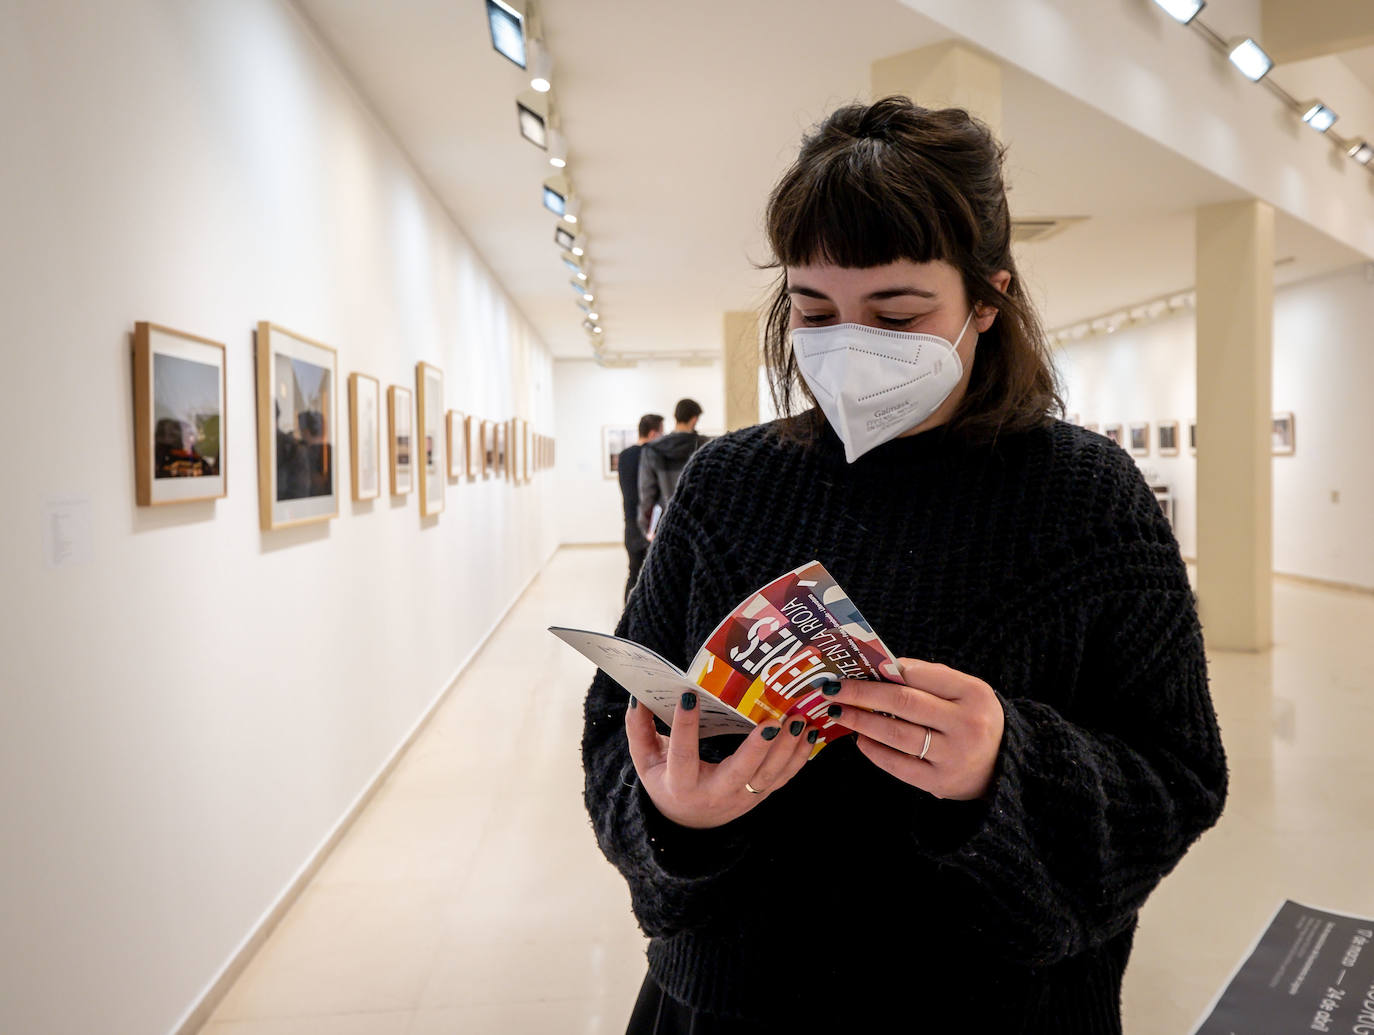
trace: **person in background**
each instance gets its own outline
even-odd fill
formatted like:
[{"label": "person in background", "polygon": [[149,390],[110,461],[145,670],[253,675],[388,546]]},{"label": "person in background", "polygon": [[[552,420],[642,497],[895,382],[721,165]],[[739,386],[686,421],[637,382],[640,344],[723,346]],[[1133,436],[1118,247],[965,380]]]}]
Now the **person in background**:
[{"label": "person in background", "polygon": [[638,482],[638,528],[650,542],[653,538],[652,518],[655,507],[666,508],[675,490],[682,472],[693,453],[708,440],[695,431],[702,409],[695,400],[684,398],[677,403],[674,412],[675,430],[645,448],[640,458]]},{"label": "person in background", "polygon": [[638,577],[650,543],[638,525],[639,482],[640,456],[643,447],[663,435],[664,417],[651,413],[641,416],[638,426],[638,441],[621,452],[618,458],[618,476],[623,501],[624,523],[624,541],[629,557],[629,574],[625,590],[626,600]]}]

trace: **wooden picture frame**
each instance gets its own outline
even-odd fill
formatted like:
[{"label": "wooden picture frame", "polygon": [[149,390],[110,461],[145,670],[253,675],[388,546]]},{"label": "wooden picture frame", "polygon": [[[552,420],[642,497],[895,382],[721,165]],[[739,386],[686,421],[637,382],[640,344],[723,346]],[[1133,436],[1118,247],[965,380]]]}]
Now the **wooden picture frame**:
[{"label": "wooden picture frame", "polygon": [[1107,439],[1124,448],[1125,442],[1124,429],[1122,424],[1118,423],[1105,423],[1103,429],[1103,434]]},{"label": "wooden picture frame", "polygon": [[1098,422],[1090,422],[1083,425],[1084,429],[1095,434],[1101,434]]},{"label": "wooden picture frame", "polygon": [[439,368],[421,360],[416,365],[417,418],[419,425],[418,443],[420,447],[419,496],[421,517],[430,517],[439,515],[444,509],[444,492],[447,466],[444,453],[446,440],[443,400],[443,373]]},{"label": "wooden picture frame", "polygon": [[495,423],[495,450],[494,473],[498,479],[507,479],[509,475],[509,462],[508,458],[509,446],[509,421],[500,421]]},{"label": "wooden picture frame", "polygon": [[334,519],[338,514],[338,484],[336,399],[338,382],[337,349],[263,320],[258,324],[256,337],[260,522],[262,530],[270,531]]},{"label": "wooden picture frame", "polygon": [[1146,422],[1131,422],[1128,426],[1128,444],[1129,452],[1134,456],[1148,456],[1150,452],[1150,424]]},{"label": "wooden picture frame", "polygon": [[1272,455],[1279,456],[1290,456],[1295,454],[1295,418],[1292,412],[1273,413],[1271,424]]},{"label": "wooden picture frame", "polygon": [[532,481],[531,459],[530,455],[531,437],[528,421],[521,420],[521,447],[522,481],[528,483]]},{"label": "wooden picture frame", "polygon": [[404,496],[412,491],[414,483],[413,457],[415,436],[414,427],[414,412],[411,405],[411,393],[409,389],[398,385],[391,385],[388,389],[387,405],[388,413],[388,446],[391,496]]},{"label": "wooden picture frame", "polygon": [[226,444],[227,350],[224,344],[142,320],[134,325],[133,352],[136,496],[139,506],[154,506],[219,499],[227,496]]},{"label": "wooden picture frame", "polygon": [[356,502],[375,500],[381,496],[380,446],[381,442],[381,402],[379,381],[371,376],[355,372],[349,375],[351,497]]},{"label": "wooden picture frame", "polygon": [[1179,439],[1180,421],[1168,421],[1166,422],[1159,422],[1156,426],[1158,453],[1161,457],[1179,455],[1180,451]]},{"label": "wooden picture frame", "polygon": [[464,466],[465,473],[468,480],[473,480],[480,477],[482,462],[482,448],[480,427],[481,421],[472,415],[467,415],[464,420],[465,461]]},{"label": "wooden picture frame", "polygon": [[618,479],[618,456],[623,450],[637,441],[637,426],[621,425],[602,426],[602,444],[601,453],[603,479]]},{"label": "wooden picture frame", "polygon": [[1197,420],[1188,421],[1187,431],[1188,437],[1188,447],[1190,454],[1197,456]]},{"label": "wooden picture frame", "polygon": [[455,481],[463,477],[466,471],[467,455],[466,430],[467,426],[465,416],[460,411],[450,410],[446,414],[447,456],[447,475],[450,481]]},{"label": "wooden picture frame", "polygon": [[490,479],[495,467],[495,432],[494,423],[484,418],[481,422],[481,456],[482,460],[481,475],[483,479]]}]

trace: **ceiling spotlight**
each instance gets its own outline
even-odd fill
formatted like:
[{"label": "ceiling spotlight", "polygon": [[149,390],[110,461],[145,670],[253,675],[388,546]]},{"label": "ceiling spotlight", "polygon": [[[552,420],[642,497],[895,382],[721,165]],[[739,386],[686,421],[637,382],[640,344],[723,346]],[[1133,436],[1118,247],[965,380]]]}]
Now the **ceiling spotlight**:
[{"label": "ceiling spotlight", "polygon": [[1273,61],[1253,38],[1246,37],[1232,41],[1229,56],[1232,63],[1250,80],[1256,82],[1264,78],[1273,67]]},{"label": "ceiling spotlight", "polygon": [[1374,158],[1374,148],[1366,141],[1360,140],[1348,149],[1347,154],[1360,164],[1368,166]]},{"label": "ceiling spotlight", "polygon": [[542,186],[542,200],[545,208],[557,215],[564,215],[567,202],[566,195],[547,182]]},{"label": "ceiling spotlight", "polygon": [[1338,115],[1322,103],[1314,100],[1304,106],[1305,110],[1302,116],[1303,121],[1319,132],[1325,132],[1338,120]]},{"label": "ceiling spotlight", "polygon": [[576,279],[580,282],[586,283],[589,275],[583,270],[580,267],[576,273]]},{"label": "ceiling spotlight", "polygon": [[595,326],[592,332],[599,335],[603,333],[603,329],[599,326]]},{"label": "ceiling spotlight", "polygon": [[574,197],[568,197],[562,213],[563,219],[570,224],[575,224],[578,222],[580,210],[580,203],[578,199]]},{"label": "ceiling spotlight", "polygon": [[574,256],[580,257],[585,255],[585,250],[580,244],[574,244],[571,251]]},{"label": "ceiling spotlight", "polygon": [[537,92],[546,93],[551,90],[552,59],[551,55],[540,40],[531,40],[529,46],[529,60],[526,65],[530,72],[530,86]]},{"label": "ceiling spotlight", "polygon": [[520,67],[526,68],[526,51],[524,34],[523,15],[512,7],[500,0],[485,0],[491,37],[494,49]]},{"label": "ceiling spotlight", "polygon": [[559,248],[565,250],[571,249],[576,256],[582,254],[577,248],[575,244],[576,239],[574,233],[560,225],[555,227],[554,239]]},{"label": "ceiling spotlight", "polygon": [[545,116],[540,112],[517,99],[517,111],[520,133],[527,140],[542,149],[547,149],[547,125]]},{"label": "ceiling spotlight", "polygon": [[599,313],[592,311],[588,311],[587,315],[589,320],[595,321],[599,320]]},{"label": "ceiling spotlight", "polygon": [[599,329],[593,321],[589,318],[582,320],[582,327],[590,332],[594,332]]},{"label": "ceiling spotlight", "polygon": [[1188,25],[1205,6],[1205,0],[1155,0],[1158,6],[1181,24]]},{"label": "ceiling spotlight", "polygon": [[566,143],[560,131],[556,129],[551,129],[548,134],[549,165],[561,169],[567,166],[567,152]]}]

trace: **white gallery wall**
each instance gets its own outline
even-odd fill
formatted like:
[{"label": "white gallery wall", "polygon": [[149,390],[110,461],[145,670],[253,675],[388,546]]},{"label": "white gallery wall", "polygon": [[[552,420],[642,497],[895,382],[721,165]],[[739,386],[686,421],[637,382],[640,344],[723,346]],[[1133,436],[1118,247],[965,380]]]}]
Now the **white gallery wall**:
[{"label": "white gallery wall", "polygon": [[[371,503],[349,502],[346,392],[339,392],[341,514],[332,522],[272,533],[259,532],[252,329],[266,319],[337,348],[341,381],[356,370],[414,390],[417,360],[444,369],[446,405],[495,420],[522,415],[536,431],[553,433],[553,366],[544,347],[295,10],[279,0],[126,1],[10,0],[0,35],[0,310],[4,315],[0,521],[0,692],[0,831],[0,1032],[156,1034],[174,1030],[559,543],[551,473],[521,487],[499,481],[448,483],[445,513],[422,521],[415,493]],[[156,321],[227,345],[226,500],[153,509],[135,506],[130,333],[136,320]]]},{"label": "white gallery wall", "polygon": [[[1374,369],[1374,265],[1360,265],[1275,291],[1273,408],[1276,413],[1293,412],[1295,419],[1295,453],[1273,458],[1274,530],[1274,568],[1279,572],[1374,589],[1374,449],[1374,409],[1369,402]],[[1136,461],[1152,480],[1168,484],[1176,497],[1176,529],[1184,555],[1196,556],[1196,458],[1186,448],[1187,422],[1196,415],[1195,321],[1190,310],[1182,315],[1074,343],[1056,352],[1056,362],[1064,379],[1067,409],[1087,423],[1150,421],[1151,454]],[[1182,446],[1178,457],[1159,457],[1155,424],[1178,419]]]},{"label": "white gallery wall", "polygon": [[557,465],[555,471],[559,533],[563,543],[623,543],[623,506],[617,477],[605,477],[602,459],[602,427],[637,425],[641,414],[659,413],[665,417],[665,431],[672,431],[674,406],[681,397],[694,398],[704,409],[698,428],[709,435],[721,432],[725,427],[723,367],[718,361],[709,365],[684,365],[675,360],[643,361],[632,367],[606,369],[589,360],[558,360],[554,365],[555,410],[557,417]]}]

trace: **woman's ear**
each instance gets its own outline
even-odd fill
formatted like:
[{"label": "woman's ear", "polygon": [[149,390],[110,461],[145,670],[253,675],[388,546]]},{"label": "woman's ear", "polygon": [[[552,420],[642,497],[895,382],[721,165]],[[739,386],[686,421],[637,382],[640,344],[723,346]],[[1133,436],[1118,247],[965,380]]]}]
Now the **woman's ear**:
[{"label": "woman's ear", "polygon": [[[998,311],[996,307],[980,304],[975,305],[975,323],[978,333],[984,333],[992,326]],[[1011,283],[1012,275],[1008,270],[999,270],[987,279],[999,292],[1006,293]]]}]

